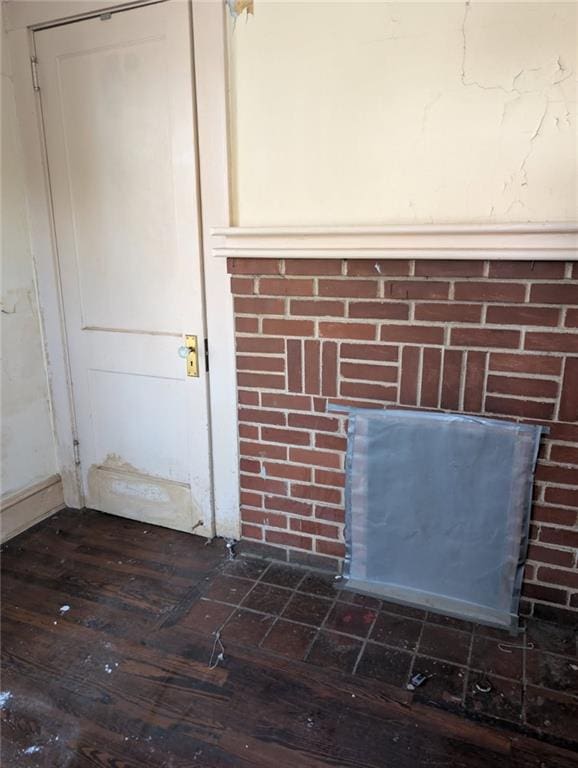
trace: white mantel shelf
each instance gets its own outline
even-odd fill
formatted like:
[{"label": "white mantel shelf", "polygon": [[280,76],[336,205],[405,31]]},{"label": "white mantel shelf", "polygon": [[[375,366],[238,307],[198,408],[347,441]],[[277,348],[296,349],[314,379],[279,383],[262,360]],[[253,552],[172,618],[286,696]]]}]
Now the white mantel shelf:
[{"label": "white mantel shelf", "polygon": [[516,260],[578,260],[578,224],[548,224],[526,225],[438,225],[371,227],[268,227],[264,228],[242,227],[214,228],[211,233],[213,255],[217,257],[252,258],[379,259],[467,259],[480,260],[493,259]]}]

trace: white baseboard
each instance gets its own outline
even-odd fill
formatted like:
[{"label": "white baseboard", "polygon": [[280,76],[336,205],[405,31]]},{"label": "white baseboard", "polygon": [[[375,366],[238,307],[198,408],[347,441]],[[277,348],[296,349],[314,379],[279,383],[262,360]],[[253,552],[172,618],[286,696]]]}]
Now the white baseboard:
[{"label": "white baseboard", "polygon": [[19,492],[2,498],[0,505],[0,542],[1,544],[53,514],[64,507],[63,489],[60,475],[53,475],[45,480]]}]

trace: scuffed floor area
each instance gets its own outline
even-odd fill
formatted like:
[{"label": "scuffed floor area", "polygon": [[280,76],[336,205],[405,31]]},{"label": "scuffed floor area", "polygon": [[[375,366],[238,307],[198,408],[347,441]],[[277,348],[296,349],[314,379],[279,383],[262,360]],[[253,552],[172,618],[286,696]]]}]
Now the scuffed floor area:
[{"label": "scuffed floor area", "polygon": [[[200,538],[93,512],[64,511],[2,547],[2,766],[13,768],[24,766],[159,768],[258,766],[319,768],[325,766],[414,768],[418,766],[565,768],[578,765],[578,658],[575,628],[532,622],[520,637],[335,590],[333,579],[320,573],[243,557],[229,562],[222,540],[207,544]],[[418,672],[430,677],[412,693],[405,685]],[[217,659],[222,649],[213,633],[220,631],[224,660]]]}]

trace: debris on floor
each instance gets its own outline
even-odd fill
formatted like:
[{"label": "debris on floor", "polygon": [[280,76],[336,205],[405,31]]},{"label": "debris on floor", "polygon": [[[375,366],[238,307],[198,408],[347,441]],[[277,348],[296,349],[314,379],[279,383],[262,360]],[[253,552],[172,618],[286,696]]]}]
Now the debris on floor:
[{"label": "debris on floor", "polygon": [[422,686],[431,676],[426,675],[421,673],[417,673],[412,676],[410,681],[407,685],[407,690],[412,691],[416,690],[417,688]]},{"label": "debris on floor", "polygon": [[[524,650],[524,645],[511,644],[503,643],[498,644],[498,649],[502,652],[507,653],[511,653],[515,650]],[[525,647],[530,650],[534,648],[534,646],[532,643],[528,643]]]},{"label": "debris on floor", "polygon": [[232,560],[236,559],[237,555],[235,551],[235,548],[238,542],[234,539],[227,538],[225,541],[225,545],[227,549],[228,555],[228,560]]},{"label": "debris on floor", "polygon": [[0,710],[4,708],[8,703],[12,697],[12,695],[10,691],[4,691],[0,692]]},{"label": "debris on floor", "polygon": [[[225,660],[225,649],[223,644],[221,640],[221,634],[219,630],[214,633],[215,639],[208,665],[211,670],[216,668],[219,664]],[[221,649],[216,655],[217,648]]]},{"label": "debris on floor", "polygon": [[[91,748],[111,757],[109,763],[161,768],[182,763],[184,749],[191,765],[275,765],[278,754],[297,765],[305,753],[312,767],[343,764],[362,744],[364,765],[416,766],[426,764],[541,768],[578,767],[576,720],[578,713],[578,659],[576,627],[527,617],[520,637],[482,625],[336,588],[333,573],[242,555],[229,562],[223,538],[207,549],[203,540],[158,527],[153,534],[162,544],[163,578],[150,578],[159,566],[159,549],[141,547],[140,524],[95,513],[63,512],[58,525],[68,524],[55,545],[51,518],[22,535],[25,553],[9,542],[3,549],[3,651],[5,660],[0,698],[4,763],[14,768],[75,765]],[[94,580],[94,563],[83,557],[62,567],[59,555],[92,547],[97,532],[128,562],[136,581],[128,583],[125,569],[108,567],[113,553],[101,552],[104,582]],[[213,727],[192,743],[182,723],[205,722],[209,705],[212,722],[230,724],[239,736],[224,744]],[[151,707],[138,710],[144,724],[138,733],[118,729],[118,724],[134,716],[134,702],[144,691]],[[50,647],[56,649],[34,697],[26,670],[40,667]],[[39,569],[53,591],[50,597],[15,575]],[[47,730],[22,728],[22,722],[37,722],[47,714]],[[270,735],[283,733],[282,753],[274,754]],[[82,601],[73,575],[92,586]],[[53,549],[50,560],[37,559],[45,539]],[[71,634],[70,617],[76,617],[80,629]],[[167,622],[166,606],[179,606]],[[296,754],[287,757],[286,744],[295,745]],[[58,613],[63,604],[71,607],[64,617]],[[38,753],[24,754],[32,746],[42,748]],[[511,755],[503,755],[504,745],[511,745]],[[472,732],[483,740],[471,744]],[[25,597],[30,611],[19,608]]]}]

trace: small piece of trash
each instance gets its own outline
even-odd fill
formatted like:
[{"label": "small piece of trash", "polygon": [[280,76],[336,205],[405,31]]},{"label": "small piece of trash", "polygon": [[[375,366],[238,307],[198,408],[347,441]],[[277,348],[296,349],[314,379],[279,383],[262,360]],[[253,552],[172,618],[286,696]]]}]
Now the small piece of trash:
[{"label": "small piece of trash", "polygon": [[487,693],[491,692],[492,688],[491,684],[486,680],[480,680],[482,681],[476,683],[475,686],[476,690],[481,693]]},{"label": "small piece of trash", "polygon": [[235,551],[235,547],[238,542],[234,539],[225,539],[225,544],[227,551],[229,560],[233,560],[236,559],[237,555]]},{"label": "small piece of trash", "polygon": [[500,643],[497,648],[502,652],[507,653],[511,653],[515,650],[531,649],[535,648],[533,643],[528,643],[525,647],[524,645],[510,644]]},{"label": "small piece of trash", "polygon": [[105,664],[104,669],[107,674],[111,674],[113,670],[111,666],[107,664]]},{"label": "small piece of trash", "polygon": [[307,726],[308,728],[312,728],[314,725],[314,721],[312,717],[311,716],[307,718]]},{"label": "small piece of trash", "polygon": [[[215,638],[208,666],[211,670],[216,668],[221,661],[222,663],[225,659],[225,649],[221,640],[220,630],[214,633]],[[218,654],[216,654],[217,646],[219,646],[220,650]]]},{"label": "small piece of trash", "polygon": [[70,611],[71,607],[70,605],[64,604],[66,605],[62,605],[59,610],[60,614],[63,615],[69,611]]},{"label": "small piece of trash", "polygon": [[8,702],[9,702],[12,697],[12,693],[9,691],[2,691],[4,692],[0,692],[0,709],[4,708]]},{"label": "small piece of trash", "polygon": [[31,755],[31,754],[35,754],[42,751],[42,747],[35,745],[33,745],[24,750],[24,754]]},{"label": "small piece of trash", "polygon": [[416,690],[416,689],[424,684],[431,676],[424,675],[423,673],[417,673],[413,675],[410,681],[406,686],[407,690],[412,691]]},{"label": "small piece of trash", "polygon": [[578,666],[574,664],[570,664],[570,669],[572,669],[574,671],[578,671]]}]

